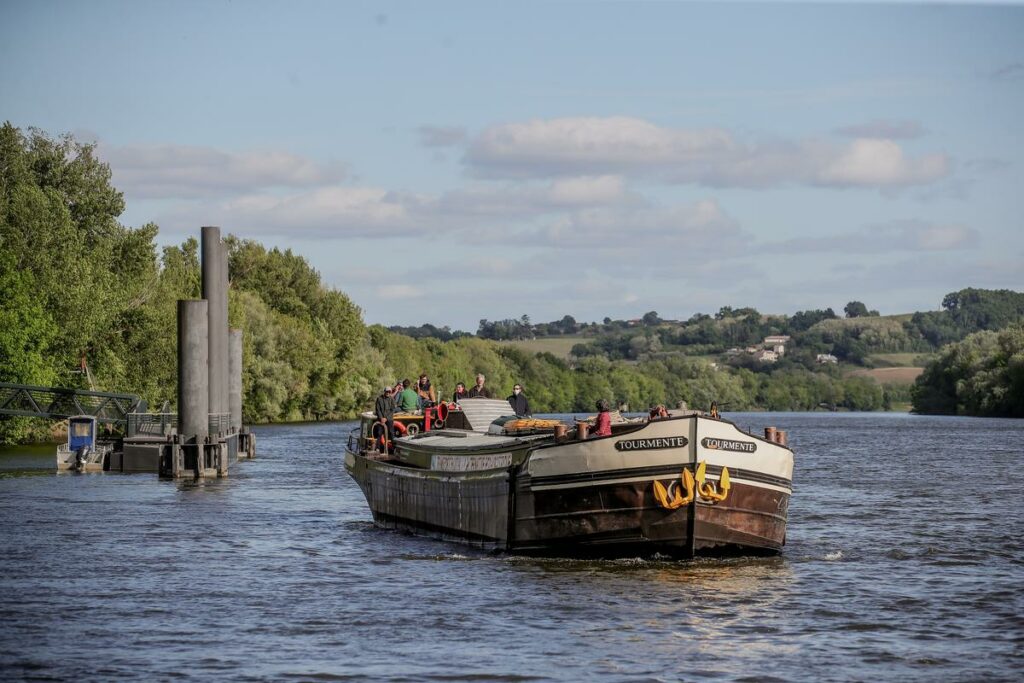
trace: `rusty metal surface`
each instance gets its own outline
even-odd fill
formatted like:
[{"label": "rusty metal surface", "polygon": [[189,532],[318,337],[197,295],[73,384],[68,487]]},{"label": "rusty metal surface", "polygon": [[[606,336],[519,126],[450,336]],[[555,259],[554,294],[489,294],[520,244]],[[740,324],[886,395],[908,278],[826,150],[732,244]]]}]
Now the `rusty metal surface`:
[{"label": "rusty metal surface", "polygon": [[359,457],[349,471],[360,485],[368,501],[376,523],[387,528],[398,528],[445,538],[455,539],[485,547],[505,547],[507,542],[509,495],[509,476],[507,471],[501,470],[462,476],[440,476],[425,470],[416,470],[385,461],[373,460]]},{"label": "rusty metal surface", "polygon": [[[524,549],[571,545],[580,546],[602,546],[614,542],[631,546],[634,553],[684,554],[690,543],[691,505],[670,511],[660,507],[654,498],[649,481],[533,492],[526,480],[517,486],[514,548]],[[778,551],[783,545],[789,496],[775,491],[741,484],[733,486],[728,502],[714,505],[697,504],[693,547],[699,553],[729,546]]]},{"label": "rusty metal surface", "polygon": [[713,505],[698,504],[695,532],[695,547],[699,550],[725,545],[749,546],[777,550],[782,548],[785,540],[787,517],[790,495],[769,489],[739,484],[735,484],[726,501]]}]

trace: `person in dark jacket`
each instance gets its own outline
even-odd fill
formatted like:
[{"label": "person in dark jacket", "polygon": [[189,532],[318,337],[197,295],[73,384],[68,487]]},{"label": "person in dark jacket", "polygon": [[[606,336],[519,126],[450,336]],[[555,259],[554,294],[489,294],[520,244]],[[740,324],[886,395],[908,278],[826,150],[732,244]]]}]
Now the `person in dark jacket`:
[{"label": "person in dark jacket", "polygon": [[387,440],[392,441],[394,436],[393,419],[395,411],[395,403],[392,396],[392,390],[390,386],[386,386],[376,400],[375,405],[374,412],[378,422],[385,425]]},{"label": "person in dark jacket", "polygon": [[476,376],[476,384],[468,391],[467,396],[469,398],[490,398],[490,392],[484,387],[485,377],[482,373]]},{"label": "person in dark jacket", "polygon": [[452,401],[457,404],[463,399],[467,397],[467,394],[465,386],[463,382],[458,382],[454,391]]},{"label": "person in dark jacket", "polygon": [[513,389],[513,394],[508,397],[508,401],[516,416],[519,417],[527,416],[532,414],[530,409],[529,404],[520,384],[516,384]]}]

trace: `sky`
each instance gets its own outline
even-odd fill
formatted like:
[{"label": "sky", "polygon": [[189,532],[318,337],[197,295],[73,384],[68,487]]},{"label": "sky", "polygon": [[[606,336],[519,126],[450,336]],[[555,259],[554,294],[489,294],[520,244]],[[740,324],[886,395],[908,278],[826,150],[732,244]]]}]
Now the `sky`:
[{"label": "sky", "polygon": [[748,305],[768,314],[842,306],[855,299],[885,314],[938,309],[944,294],[967,287],[1024,289],[1024,6],[1019,4],[591,2],[103,2],[0,0],[0,120],[93,142],[126,200],[123,225],[158,224],[160,244],[179,244],[205,225],[303,255],[330,286],[344,291],[360,306],[367,324],[448,326],[474,332],[481,319],[631,319],[653,310],[668,320]]}]

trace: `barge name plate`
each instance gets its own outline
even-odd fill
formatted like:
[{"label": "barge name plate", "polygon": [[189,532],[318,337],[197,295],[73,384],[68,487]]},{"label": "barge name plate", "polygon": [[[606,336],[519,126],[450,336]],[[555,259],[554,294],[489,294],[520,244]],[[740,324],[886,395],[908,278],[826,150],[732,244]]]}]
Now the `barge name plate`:
[{"label": "barge name plate", "polygon": [[701,446],[710,450],[720,450],[737,452],[752,453],[756,451],[757,447],[756,443],[747,441],[735,440],[722,438],[706,437],[701,440]]},{"label": "barge name plate", "polygon": [[620,451],[650,450],[676,448],[684,447],[688,445],[688,439],[684,436],[669,436],[669,437],[622,440],[615,443],[615,448]]},{"label": "barge name plate", "polygon": [[512,464],[512,453],[503,453],[501,454],[475,455],[444,455],[434,454],[431,458],[431,469],[446,472],[465,472],[507,468]]}]

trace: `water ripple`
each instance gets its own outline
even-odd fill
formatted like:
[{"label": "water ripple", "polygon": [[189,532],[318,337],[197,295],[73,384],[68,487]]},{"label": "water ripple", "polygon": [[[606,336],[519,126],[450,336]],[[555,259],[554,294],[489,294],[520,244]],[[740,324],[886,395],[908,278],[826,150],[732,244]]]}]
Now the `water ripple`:
[{"label": "water ripple", "polygon": [[1016,680],[1024,665],[1022,508],[1020,504],[1022,421],[851,414],[758,414],[736,416],[741,424],[774,424],[790,433],[798,461],[787,548],[779,557],[674,562],[665,558],[636,558],[605,562],[498,555],[374,528],[359,489],[343,472],[340,445],[349,425],[316,424],[259,428],[260,457],[234,467],[229,478],[195,485],[162,481],[151,475],[53,475],[51,451],[0,452],[0,679],[62,680],[567,681]]}]

